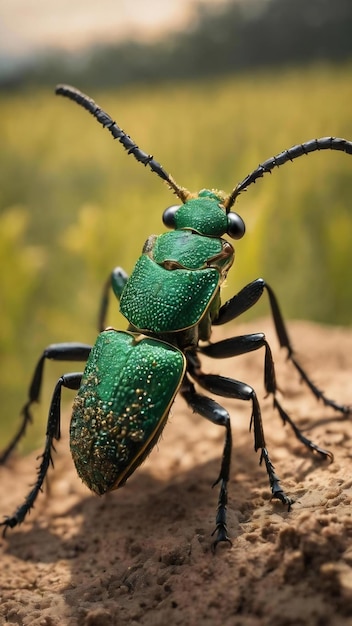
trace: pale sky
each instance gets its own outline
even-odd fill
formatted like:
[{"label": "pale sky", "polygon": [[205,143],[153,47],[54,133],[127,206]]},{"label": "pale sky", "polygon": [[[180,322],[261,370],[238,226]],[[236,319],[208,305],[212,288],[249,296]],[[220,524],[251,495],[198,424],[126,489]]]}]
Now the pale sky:
[{"label": "pale sky", "polygon": [[[0,0],[0,56],[19,56],[52,47],[74,50],[93,42],[108,42],[115,41],[126,35],[134,34],[145,39],[156,35],[166,29],[181,27],[191,19],[195,0]],[[216,3],[221,4],[224,0],[202,0],[202,3]]]}]

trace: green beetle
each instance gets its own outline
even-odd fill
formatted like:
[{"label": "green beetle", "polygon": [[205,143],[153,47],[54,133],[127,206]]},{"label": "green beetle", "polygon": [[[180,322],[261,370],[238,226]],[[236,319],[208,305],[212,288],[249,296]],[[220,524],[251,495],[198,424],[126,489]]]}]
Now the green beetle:
[{"label": "green beetle", "polygon": [[[180,392],[192,410],[225,429],[225,441],[219,475],[214,485],[220,483],[213,549],[220,542],[230,542],[226,527],[227,489],[230,472],[232,441],[230,417],[226,409],[212,398],[199,392],[197,386],[213,394],[252,402],[251,426],[254,432],[254,449],[260,451],[260,463],[264,462],[272,495],[290,508],[292,500],[283,490],[270,458],[265,440],[259,403],[254,388],[233,378],[203,373],[200,355],[223,359],[264,348],[264,380],[267,393],[273,396],[273,404],[284,424],[288,423],[301,443],[325,460],[333,455],[303,435],[278,400],[275,371],[270,347],[263,333],[236,336],[214,343],[210,342],[212,327],[234,319],[253,306],[266,290],[280,346],[287,349],[288,358],[315,397],[342,414],[350,414],[351,408],[328,398],[311,380],[296,358],[273,290],[262,278],[256,279],[222,305],[219,291],[234,260],[234,248],[223,236],[239,240],[245,233],[244,222],[238,214],[230,211],[239,193],[275,167],[306,154],[319,150],[340,150],[352,155],[352,143],[341,138],[325,137],[294,146],[261,164],[228,194],[215,190],[202,190],[196,195],[178,185],[154,158],[141,150],[129,136],[91,99],[71,86],[59,85],[55,93],[73,100],[88,110],[137,161],[147,166],[165,181],[182,203],[165,209],[162,219],[171,232],[149,236],[130,277],[119,267],[114,269],[104,289],[99,319],[100,334],[94,346],[75,342],[50,345],[45,349],[36,366],[18,432],[0,458],[4,462],[22,437],[31,418],[31,405],[39,400],[45,359],[87,361],[85,371],[61,375],[54,390],[48,417],[46,441],[36,483],[21,506],[3,522],[4,532],[22,522],[37,498],[52,459],[53,441],[60,438],[61,391],[63,387],[78,390],[73,406],[70,430],[70,447],[78,474],[90,489],[100,495],[122,486],[146,457],[160,437],[176,394]],[[120,310],[130,324],[126,332],[104,327],[110,287],[120,302]]]}]

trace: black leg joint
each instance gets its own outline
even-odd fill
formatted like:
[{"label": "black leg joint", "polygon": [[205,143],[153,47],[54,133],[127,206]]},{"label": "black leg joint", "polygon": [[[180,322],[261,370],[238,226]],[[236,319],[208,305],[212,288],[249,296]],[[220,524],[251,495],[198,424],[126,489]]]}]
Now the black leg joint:
[{"label": "black leg joint", "polygon": [[255,305],[262,295],[265,285],[264,279],[259,278],[247,285],[237,294],[233,297],[220,308],[217,318],[213,321],[213,325],[220,325],[228,322],[238,317]]}]

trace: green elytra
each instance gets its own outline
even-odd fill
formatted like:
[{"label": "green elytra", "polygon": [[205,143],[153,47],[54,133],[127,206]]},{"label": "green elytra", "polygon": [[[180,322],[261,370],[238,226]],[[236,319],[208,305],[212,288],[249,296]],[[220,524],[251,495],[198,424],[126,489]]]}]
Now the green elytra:
[{"label": "green elytra", "polygon": [[132,333],[117,331],[110,329],[100,334],[90,354],[83,376],[80,388],[74,402],[70,430],[70,448],[79,476],[88,487],[99,495],[123,485],[136,466],[140,464],[155,440],[159,437],[164,426],[169,408],[179,388],[185,368],[185,359],[181,351],[168,344],[149,338],[138,339]]}]

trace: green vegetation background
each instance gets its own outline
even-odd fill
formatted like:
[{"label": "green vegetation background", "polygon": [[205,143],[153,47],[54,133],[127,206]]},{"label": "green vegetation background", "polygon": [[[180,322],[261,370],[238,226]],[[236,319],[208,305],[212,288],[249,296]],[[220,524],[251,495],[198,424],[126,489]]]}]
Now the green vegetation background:
[{"label": "green vegetation background", "polygon": [[[94,342],[101,288],[113,266],[120,265],[130,273],[148,234],[164,232],[161,217],[163,209],[175,200],[161,180],[133,160],[83,109],[54,95],[54,89],[0,95],[0,354],[1,441],[3,445],[17,426],[19,409],[24,403],[33,368],[43,348],[51,342],[72,341]],[[331,135],[352,139],[352,102],[351,64],[338,68],[325,66],[190,83],[173,82],[151,87],[130,87],[91,94],[145,150],[153,154],[180,184],[194,191],[207,186],[229,190],[260,162],[292,145],[316,137]],[[286,318],[303,318],[331,324],[351,324],[352,301],[351,263],[352,259],[352,158],[340,153],[324,152],[305,157],[266,176],[239,198],[235,208],[247,223],[247,236],[236,244],[236,260],[222,296],[228,298],[251,280],[261,275],[274,287]],[[42,407],[34,412],[39,416],[32,433],[42,438],[47,409],[54,382],[62,372],[80,369],[80,364],[47,364]],[[112,301],[108,323],[124,329],[125,324]],[[268,303],[263,301],[247,318],[268,313]],[[229,336],[237,331],[235,323],[228,330]]]}]

